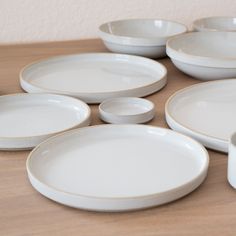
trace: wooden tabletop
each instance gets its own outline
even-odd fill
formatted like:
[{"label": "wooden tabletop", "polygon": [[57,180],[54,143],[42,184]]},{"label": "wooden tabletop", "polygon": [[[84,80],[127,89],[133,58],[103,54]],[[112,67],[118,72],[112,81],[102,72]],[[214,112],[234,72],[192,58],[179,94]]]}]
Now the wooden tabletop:
[{"label": "wooden tabletop", "polygon": [[[111,235],[141,236],[162,235],[190,235],[215,235],[236,235],[236,192],[229,185],[226,178],[227,164],[227,155],[209,150],[210,158],[210,165],[207,179],[198,189],[180,200],[155,208],[140,211],[124,213],[96,213],[70,208],[56,203],[44,197],[33,189],[28,180],[25,165],[29,151],[7,152],[0,152],[0,235],[79,235],[83,236],[94,235],[106,236]],[[19,71],[23,66],[36,60],[56,55],[89,52],[102,52],[107,51],[100,40],[77,41],[13,46],[0,46],[0,95],[22,92],[19,83]],[[146,98],[154,102],[156,106],[156,118],[149,123],[155,126],[167,127],[164,117],[164,105],[168,97],[177,90],[200,81],[191,78],[177,70],[172,64],[169,58],[158,60],[168,68],[168,84],[164,89]],[[97,106],[92,105],[92,125],[102,123],[98,118]]]}]

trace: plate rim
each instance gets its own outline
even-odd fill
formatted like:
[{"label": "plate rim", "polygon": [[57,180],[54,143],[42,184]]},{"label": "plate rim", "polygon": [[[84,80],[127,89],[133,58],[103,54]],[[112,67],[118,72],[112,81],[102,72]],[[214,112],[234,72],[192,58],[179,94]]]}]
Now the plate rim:
[{"label": "plate rim", "polygon": [[[171,192],[175,192],[190,185],[191,183],[197,181],[206,171],[206,175],[209,165],[209,155],[207,151],[203,145],[189,136],[177,132],[167,128],[158,127],[150,125],[136,124],[102,124],[93,126],[70,130],[56,135],[49,138],[41,143],[32,150],[28,156],[26,162],[26,169],[29,176],[35,180],[41,184],[39,185],[45,186],[50,189],[59,193],[60,193],[75,197],[81,197],[90,199],[111,200],[120,200],[141,199],[148,198],[171,193]],[[122,126],[143,127],[141,128],[147,129],[149,128],[158,130],[164,132],[162,131],[172,134],[177,135],[191,142],[196,144],[201,151],[205,158],[205,162],[203,166],[197,175],[193,178],[180,186],[164,191],[156,193],[136,196],[120,197],[101,197],[82,194],[71,193],[67,191],[61,190],[46,183],[40,180],[34,175],[30,169],[30,162],[34,154],[46,144],[51,142],[61,136],[68,135],[79,132],[79,130],[91,129],[94,127],[102,128],[103,127],[108,127],[112,126],[118,128]],[[32,184],[34,188],[38,191],[36,187]],[[47,195],[40,193],[45,196]],[[51,200],[58,201],[53,199]]]},{"label": "plate rim", "polygon": [[[182,93],[192,89],[192,88],[203,87],[204,87],[209,84],[222,83],[235,82],[236,84],[236,78],[231,78],[233,79],[223,79],[219,80],[209,81],[202,83],[200,82],[186,87],[176,91],[169,97],[165,104],[165,112],[166,120],[171,119],[171,123],[173,122],[179,126],[184,129],[187,129],[187,132],[190,132],[197,137],[203,138],[204,139],[206,138],[216,142],[222,142],[223,145],[227,145],[228,144],[228,140],[226,139],[218,138],[215,136],[209,135],[203,132],[200,132],[188,126],[187,126],[180,122],[175,119],[171,114],[168,107],[175,97],[176,96],[180,95]],[[167,122],[168,124],[171,128],[171,125],[170,126],[168,120]],[[215,150],[221,151],[223,150],[219,149],[221,150],[217,149]]]},{"label": "plate rim", "polygon": [[[165,66],[161,63],[149,58],[144,57],[135,55],[123,54],[107,52],[106,53],[102,52],[87,52],[85,53],[77,53],[73,54],[61,55],[49,57],[43,59],[37,60],[26,65],[21,69],[19,73],[20,83],[21,88],[28,93],[49,93],[62,95],[75,97],[87,103],[100,103],[102,99],[94,98],[94,97],[103,96],[109,96],[106,98],[118,97],[120,93],[125,93],[129,92],[142,93],[138,90],[148,89],[149,87],[150,92],[145,92],[146,95],[140,95],[136,97],[146,96],[156,92],[162,89],[167,83],[167,70]],[[90,58],[97,57],[103,57],[106,61],[110,60],[114,61],[118,60],[115,58],[123,58],[131,64],[136,66],[138,65],[137,61],[144,62],[144,66],[149,68],[152,67],[156,72],[159,71],[159,75],[157,79],[155,76],[155,81],[151,83],[133,88],[119,90],[115,90],[95,92],[83,92],[75,91],[77,92],[54,90],[56,89],[50,89],[40,86],[36,85],[32,83],[32,79],[25,79],[24,73],[27,73],[27,70],[29,70],[34,66],[39,65],[42,63],[49,63],[53,61],[59,59],[63,59],[76,58],[78,57],[80,61],[82,57],[86,57],[93,61],[95,61]],[[82,98],[82,96],[91,97],[93,98]],[[37,92],[33,91],[31,90],[36,90]],[[90,100],[94,100],[91,102]]]}]

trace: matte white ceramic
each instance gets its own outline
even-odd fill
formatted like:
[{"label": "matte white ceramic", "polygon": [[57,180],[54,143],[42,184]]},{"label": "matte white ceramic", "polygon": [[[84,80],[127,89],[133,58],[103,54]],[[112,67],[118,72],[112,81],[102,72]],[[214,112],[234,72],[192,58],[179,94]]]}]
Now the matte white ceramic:
[{"label": "matte white ceramic", "polygon": [[227,171],[228,180],[230,184],[232,187],[236,188],[236,132],[230,137],[229,144],[228,161],[228,173]]},{"label": "matte white ceramic", "polygon": [[27,170],[30,181],[34,188],[46,197],[63,204],[73,207],[90,210],[99,211],[123,211],[140,209],[160,205],[177,199],[189,193],[199,186],[206,177],[208,168],[208,154],[202,145],[188,137],[167,129],[144,125],[110,125],[108,124],[78,129],[67,132],[49,139],[34,149],[29,156],[27,162]]},{"label": "matte white ceramic", "polygon": [[177,68],[189,75],[203,80],[213,80],[227,78],[231,78],[236,76],[236,32],[193,32],[174,37],[167,42],[167,54],[171,59]]},{"label": "matte white ceramic", "polygon": [[228,141],[231,135],[236,129],[236,79],[229,79],[227,80],[223,80],[207,82],[191,86],[178,91],[170,97],[166,104],[165,112],[168,125],[173,129],[195,138],[205,146],[219,151],[228,152]]},{"label": "matte white ceramic", "polygon": [[111,123],[117,124],[134,123],[132,124],[139,123],[144,123],[151,120],[154,117],[155,113],[155,108],[154,104],[150,101],[146,99],[133,97],[124,97],[122,98],[115,98],[106,100],[100,104],[99,109],[100,118],[106,122]]},{"label": "matte white ceramic", "polygon": [[17,94],[2,96],[0,96],[0,150],[12,150],[31,149],[47,138],[60,132],[77,127],[82,127],[90,124],[90,109],[87,104],[77,99],[69,97],[49,94],[25,94]]},{"label": "matte white ceramic", "polygon": [[211,17],[203,18],[195,20],[193,23],[193,30],[198,31],[236,31],[236,19],[235,17],[221,16],[213,16]]},{"label": "matte white ceramic", "polygon": [[125,20],[121,20],[109,22],[104,24],[99,27],[99,34],[108,49],[114,52],[131,54],[149,57],[154,58],[162,57],[166,55],[166,42],[170,37],[187,32],[187,27],[179,23],[174,22],[165,20],[151,19],[127,19]]},{"label": "matte white ceramic", "polygon": [[71,55],[56,57],[31,64],[23,69],[20,74],[20,79],[21,87],[26,91],[32,93],[48,92],[53,93],[70,95],[79,98],[87,103],[100,103],[106,99],[116,97],[132,96],[137,97],[146,96],[159,90],[167,83],[167,72],[165,67],[161,64],[155,61],[146,58],[121,54],[103,53],[90,53],[86,54]]}]

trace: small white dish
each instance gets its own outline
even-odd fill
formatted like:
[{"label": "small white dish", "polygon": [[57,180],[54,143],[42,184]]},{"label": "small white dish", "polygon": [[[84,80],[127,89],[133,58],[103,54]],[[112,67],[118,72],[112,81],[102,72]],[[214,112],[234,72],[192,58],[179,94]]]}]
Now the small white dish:
[{"label": "small white dish", "polygon": [[177,36],[167,41],[167,54],[171,59],[175,66],[185,73],[197,78],[204,80],[212,80],[228,78],[232,78],[236,76],[236,32],[193,32],[178,36]]},{"label": "small white dish", "polygon": [[154,118],[155,112],[155,108],[154,104],[150,101],[146,99],[139,98],[133,97],[125,97],[121,98],[115,98],[106,100],[100,104],[99,109],[100,118],[104,121],[108,123],[119,124],[127,124],[144,123],[149,121]]},{"label": "small white dish", "polygon": [[233,133],[230,138],[229,141],[228,161],[228,169],[227,173],[228,181],[233,188],[236,188],[236,133]]},{"label": "small white dish", "polygon": [[232,32],[236,31],[236,17],[220,16],[211,16],[213,17],[208,17],[195,20],[193,23],[193,30],[196,31],[228,31]]},{"label": "small white dish", "polygon": [[46,139],[60,132],[73,128],[86,126],[90,124],[90,118],[91,114],[90,109],[87,104],[77,99],[60,95],[46,94],[23,94],[17,94],[0,96],[0,150],[16,150],[31,149]]},{"label": "small white dish", "polygon": [[160,90],[167,82],[167,70],[163,65],[153,60],[141,57],[121,54],[103,53],[90,53],[86,54],[70,55],[55,57],[30,64],[23,69],[20,74],[20,79],[21,87],[26,91],[30,93],[40,93],[44,92],[69,95],[80,99],[88,103],[100,103],[106,99],[116,97],[125,97],[129,96],[140,97],[146,96]]},{"label": "small white dish", "polygon": [[166,42],[170,37],[187,32],[187,28],[182,24],[171,21],[155,19],[128,19],[124,20],[113,21],[103,24],[99,27],[99,34],[103,41],[106,46],[110,51],[118,53],[123,53],[137,55],[148,57],[155,58],[166,56]]},{"label": "small white dish", "polygon": [[96,211],[124,211],[141,209],[160,205],[180,198],[196,189],[204,180],[207,174],[209,160],[207,152],[203,146],[194,140],[188,137],[170,130],[146,125],[108,125],[103,125],[88,127],[70,131],[53,137],[42,143],[32,151],[27,160],[26,166],[29,179],[34,188],[45,196],[55,201],[72,207]]},{"label": "small white dish", "polygon": [[232,132],[236,130],[236,79],[230,79],[226,80],[223,80],[207,82],[191,86],[178,91],[169,98],[165,106],[166,121],[171,128],[194,138],[207,147],[216,150],[224,152],[228,152],[229,140]]}]

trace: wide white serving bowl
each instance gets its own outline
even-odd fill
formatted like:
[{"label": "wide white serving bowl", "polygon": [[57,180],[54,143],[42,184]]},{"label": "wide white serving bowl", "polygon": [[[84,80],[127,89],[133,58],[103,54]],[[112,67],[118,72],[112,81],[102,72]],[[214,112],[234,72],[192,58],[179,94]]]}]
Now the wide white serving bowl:
[{"label": "wide white serving bowl", "polygon": [[187,32],[187,27],[179,23],[174,22],[165,20],[151,19],[128,19],[124,20],[114,21],[103,24],[99,27],[99,34],[103,41],[106,46],[110,51],[118,53],[123,53],[137,55],[154,58],[162,57],[166,55],[166,42],[170,37]]},{"label": "wide white serving bowl", "polygon": [[167,41],[167,54],[178,69],[191,76],[204,80],[214,80],[218,79],[231,78],[236,76],[236,32],[193,32],[177,36]]},{"label": "wide white serving bowl", "polygon": [[236,31],[236,17],[214,16],[216,17],[210,17],[198,19],[194,21],[192,27],[194,31]]}]

